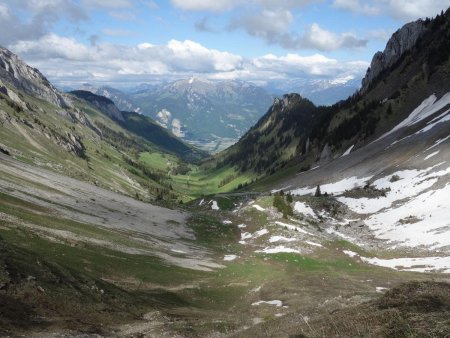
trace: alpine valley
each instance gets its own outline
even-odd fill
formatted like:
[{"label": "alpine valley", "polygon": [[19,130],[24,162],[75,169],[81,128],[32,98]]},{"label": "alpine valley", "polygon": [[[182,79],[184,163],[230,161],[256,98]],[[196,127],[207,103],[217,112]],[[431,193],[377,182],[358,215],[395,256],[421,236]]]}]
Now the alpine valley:
[{"label": "alpine valley", "polygon": [[450,9],[433,18],[408,23],[392,35],[383,51],[375,54],[359,89],[345,100],[322,107],[294,92],[274,98],[269,91],[242,81],[209,82],[195,77],[126,93],[108,87],[96,88],[88,85],[67,93],[60,92],[40,73],[7,49],[0,47],[0,336],[13,337],[450,337]]}]

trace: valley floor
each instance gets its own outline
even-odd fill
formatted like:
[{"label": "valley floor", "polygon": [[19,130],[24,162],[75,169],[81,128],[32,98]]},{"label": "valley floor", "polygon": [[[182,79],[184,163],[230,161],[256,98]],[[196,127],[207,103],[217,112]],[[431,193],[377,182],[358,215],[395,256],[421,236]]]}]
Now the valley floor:
[{"label": "valley floor", "polygon": [[[294,197],[292,215],[283,215],[274,205],[275,196],[263,195],[227,194],[196,201],[182,211],[157,207],[78,181],[0,155],[0,243],[2,247],[0,259],[0,334],[4,336],[67,337],[246,337],[401,336],[392,330],[404,328],[403,336],[423,335],[443,338],[450,333],[447,265],[428,267],[430,262],[396,262],[393,269],[375,265],[375,257],[381,261],[404,257],[446,257],[442,252],[414,251],[404,248],[388,249],[386,241],[375,238],[369,228],[357,219],[355,213],[333,197]],[[417,282],[399,288],[395,287],[412,280]]]}]

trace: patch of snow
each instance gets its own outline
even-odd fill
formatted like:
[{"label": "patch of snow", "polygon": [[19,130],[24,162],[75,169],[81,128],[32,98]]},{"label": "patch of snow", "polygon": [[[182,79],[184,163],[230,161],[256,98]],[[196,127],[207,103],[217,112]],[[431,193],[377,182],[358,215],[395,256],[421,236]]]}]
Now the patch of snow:
[{"label": "patch of snow", "polygon": [[254,204],[251,206],[259,211],[265,211],[266,209],[256,204]]},{"label": "patch of snow", "polygon": [[[450,172],[450,168],[435,172],[432,170],[437,166],[433,166],[422,170],[404,170],[396,172],[391,175],[376,180],[372,185],[378,189],[391,189],[387,191],[385,197],[381,196],[374,198],[358,198],[338,197],[337,199],[348,206],[353,211],[360,214],[370,214],[378,212],[383,209],[389,208],[394,202],[413,197],[419,194],[432,186],[438,179],[438,177],[446,175]],[[398,176],[398,180],[391,182],[392,176]]]},{"label": "patch of snow", "polygon": [[434,152],[428,155],[423,159],[426,160],[427,160],[432,157],[438,154],[440,151],[435,151],[437,152]]},{"label": "patch of snow", "polygon": [[282,301],[278,300],[273,300],[269,301],[261,301],[255,302],[250,305],[255,306],[263,304],[273,305],[277,307],[281,307],[282,305]]},{"label": "patch of snow", "polygon": [[435,248],[450,246],[450,206],[448,202],[450,194],[450,184],[448,184],[441,189],[430,190],[415,197],[400,205],[372,215],[366,220],[366,224],[374,231],[376,236],[382,239],[386,239],[393,242],[399,242],[403,245],[414,247],[423,245]]},{"label": "patch of snow", "polygon": [[305,241],[305,243],[306,243],[313,246],[319,247],[323,247],[321,244],[312,242],[310,241]]},{"label": "patch of snow", "polygon": [[269,231],[266,229],[261,229],[263,230],[256,231],[253,235],[254,238],[257,238],[262,236],[268,233]]},{"label": "patch of snow", "polygon": [[432,115],[438,111],[442,109],[450,103],[450,93],[446,93],[440,100],[436,101],[437,97],[433,94],[422,102],[408,117],[388,132],[379,137],[375,142],[383,138],[404,127],[410,126],[419,122],[423,120]]},{"label": "patch of snow", "polygon": [[244,232],[242,233],[241,234],[241,240],[249,239],[252,238],[252,234],[248,232]]},{"label": "patch of snow", "polygon": [[245,228],[248,226],[245,224],[240,224],[239,223],[238,228]]},{"label": "patch of snow", "polygon": [[424,151],[425,152],[432,149],[433,148],[446,141],[449,139],[450,139],[450,135],[448,135],[448,136],[442,139],[437,140],[435,143]]},{"label": "patch of snow", "polygon": [[173,249],[171,249],[169,250],[175,253],[186,254],[186,252],[181,250]]},{"label": "patch of snow", "polygon": [[450,121],[450,114],[448,114],[450,111],[450,110],[447,110],[447,111],[439,116],[435,119],[432,121],[436,120],[436,121],[432,123],[427,125],[427,126],[415,133],[416,134],[424,133],[433,128],[438,124],[445,122]]},{"label": "patch of snow", "polygon": [[217,201],[214,200],[212,203],[211,209],[216,210],[220,210],[219,205],[218,207]]},{"label": "patch of snow", "polygon": [[343,253],[351,257],[359,256],[359,254],[357,254],[357,253],[350,250],[343,250]]},{"label": "patch of snow", "polygon": [[296,241],[296,239],[294,238],[289,238],[282,236],[271,236],[269,240],[270,243],[279,242],[279,241],[288,242]]},{"label": "patch of snow", "polygon": [[342,157],[349,155],[352,150],[354,147],[354,145],[350,146],[341,156]]},{"label": "patch of snow", "polygon": [[203,205],[204,201],[204,199],[202,199],[199,203],[198,205],[200,206]]},{"label": "patch of snow", "polygon": [[446,273],[450,273],[450,257],[429,257],[407,258],[382,259],[376,258],[371,258],[361,257],[361,260],[369,264],[391,268],[397,270],[405,271],[426,272],[432,272],[434,271]]},{"label": "patch of snow", "polygon": [[294,205],[294,210],[307,216],[313,217],[316,218],[316,216],[312,208],[304,203],[302,202],[297,201]]},{"label": "patch of snow", "polygon": [[[372,178],[372,176],[368,177],[359,178],[355,176],[346,178],[334,183],[325,184],[320,186],[322,194],[326,192],[330,194],[342,194],[346,190],[350,190],[359,186],[363,185]],[[314,194],[316,190],[316,187],[306,187],[302,188],[296,189],[289,191],[294,195],[301,195]]]},{"label": "patch of snow", "polygon": [[383,287],[376,287],[376,292],[381,293],[386,290],[389,290],[389,288]]},{"label": "patch of snow", "polygon": [[276,221],[275,223],[278,225],[285,227],[290,230],[291,230],[306,234],[313,236],[311,233],[306,231],[301,228],[291,224],[283,223],[285,222]]},{"label": "patch of snow", "polygon": [[333,234],[338,236],[353,243],[355,243],[357,242],[356,239],[350,236],[344,234],[332,228],[327,228],[326,231],[329,234]]},{"label": "patch of snow", "polygon": [[231,254],[229,255],[225,255],[223,259],[225,261],[232,261],[236,259],[237,258],[239,257],[237,255],[233,255]]},{"label": "patch of snow", "polygon": [[278,247],[269,248],[269,247],[262,249],[264,250],[258,250],[254,252],[271,254],[280,253],[300,253],[300,251],[296,249],[286,247],[282,246],[276,246]]},{"label": "patch of snow", "polygon": [[225,220],[221,223],[226,224],[232,224],[232,221],[228,220]]}]

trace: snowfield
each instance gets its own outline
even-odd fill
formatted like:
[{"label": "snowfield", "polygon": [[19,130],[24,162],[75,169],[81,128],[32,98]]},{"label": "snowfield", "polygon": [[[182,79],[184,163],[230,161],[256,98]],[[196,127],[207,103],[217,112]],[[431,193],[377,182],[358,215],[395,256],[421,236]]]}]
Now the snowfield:
[{"label": "snowfield", "polygon": [[300,253],[302,252],[296,249],[290,248],[281,245],[272,248],[268,247],[263,249],[264,250],[258,250],[254,252],[271,254],[282,253]]},{"label": "snowfield", "polygon": [[446,202],[450,200],[450,186],[448,182],[442,189],[430,190],[441,178],[450,174],[450,167],[433,172],[444,163],[421,170],[403,170],[376,180],[372,185],[378,189],[389,189],[385,197],[369,198],[356,198],[338,197],[339,201],[345,204],[353,211],[359,214],[368,214],[365,222],[374,232],[377,237],[399,244],[412,247],[419,246],[427,246],[433,248],[445,247],[450,245],[450,203]]},{"label": "snowfield", "polygon": [[[436,101],[437,97],[433,94],[422,102],[408,117],[388,132],[379,137],[375,142],[389,135],[402,128],[410,126],[419,122],[429,117],[445,107],[450,104],[450,93],[446,93],[440,100]],[[430,125],[424,128],[422,132],[424,132],[432,128],[436,123],[444,122],[442,120],[449,111],[445,112],[445,113],[438,117],[438,120]]]},{"label": "snowfield", "polygon": [[430,257],[408,258],[381,259],[377,258],[370,258],[360,257],[362,261],[374,265],[376,265],[404,271],[427,272],[433,272],[438,271],[444,273],[450,273],[450,257]]},{"label": "snowfield", "polygon": [[294,210],[299,213],[315,218],[316,218],[316,215],[311,207],[302,202],[297,201],[294,205]]},{"label": "snowfield", "polygon": [[273,300],[269,301],[261,301],[255,302],[250,305],[255,306],[263,304],[273,305],[277,307],[281,307],[282,305],[282,301],[280,300]]},{"label": "snowfield", "polygon": [[231,254],[229,255],[225,255],[223,259],[225,261],[232,261],[236,259],[237,258],[239,257],[236,255]]},{"label": "snowfield", "polygon": [[[337,182],[321,185],[320,187],[322,194],[325,193],[337,195],[344,193],[346,190],[350,190],[359,186],[363,186],[366,182],[372,178],[372,176],[359,178],[355,176],[351,177],[345,178]],[[314,194],[316,190],[316,187],[305,187],[307,188],[302,188],[291,190],[290,193],[294,195],[303,195]]]}]

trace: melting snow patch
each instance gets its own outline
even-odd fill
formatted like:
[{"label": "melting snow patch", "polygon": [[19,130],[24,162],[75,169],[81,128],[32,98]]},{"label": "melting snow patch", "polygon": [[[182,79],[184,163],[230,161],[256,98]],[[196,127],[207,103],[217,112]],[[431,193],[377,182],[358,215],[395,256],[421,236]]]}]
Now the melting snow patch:
[{"label": "melting snow patch", "polygon": [[450,208],[448,201],[450,194],[450,184],[447,184],[444,188],[436,190],[430,190],[415,197],[395,208],[388,209],[373,215],[366,220],[366,224],[372,229],[379,238],[401,243],[404,245],[413,247],[424,245],[433,248],[445,247],[450,245]]},{"label": "melting snow patch", "polygon": [[223,259],[225,261],[232,261],[236,259],[237,258],[239,257],[236,255],[225,255]]},{"label": "melting snow patch", "polygon": [[422,102],[408,117],[388,132],[384,134],[374,142],[375,142],[400,129],[404,127],[410,126],[421,121],[426,118],[432,115],[442,109],[450,103],[450,93],[446,93],[440,100],[436,101],[437,97],[433,94]]},{"label": "melting snow patch", "polygon": [[257,306],[263,304],[273,305],[277,307],[281,307],[282,305],[282,301],[280,300],[272,300],[270,301],[261,301],[255,302],[250,305],[255,306]]},{"label": "melting snow patch", "polygon": [[294,205],[294,210],[307,216],[310,216],[316,218],[316,216],[312,208],[304,203],[302,202],[298,202],[297,200]]},{"label": "melting snow patch", "polygon": [[450,113],[449,115],[450,110],[448,110],[436,118],[431,121],[432,123],[427,125],[427,126],[415,133],[416,134],[418,134],[426,132],[431,129],[438,124],[445,122],[450,121]]},{"label": "melting snow patch", "polygon": [[433,173],[433,169],[439,165],[436,165],[423,170],[405,170],[396,172],[391,175],[376,180],[372,185],[378,189],[391,189],[386,192],[386,196],[382,196],[375,198],[356,198],[339,197],[338,200],[347,205],[353,211],[362,214],[371,214],[390,207],[396,201],[413,197],[424,191],[434,185],[440,176],[444,176],[450,173],[450,168]]},{"label": "melting snow patch", "polygon": [[376,292],[381,293],[386,290],[389,290],[389,288],[383,287],[376,287]]},{"label": "melting snow patch", "polygon": [[[367,181],[371,179],[372,176],[368,177],[359,178],[355,176],[346,178],[334,183],[325,184],[320,186],[322,193],[326,192],[330,194],[342,194],[346,190],[350,190],[359,186],[364,185]],[[303,195],[312,194],[316,191],[316,187],[307,187],[291,190],[290,192],[295,195]]]},{"label": "melting snow patch", "polygon": [[225,220],[221,223],[226,224],[232,224],[232,221],[228,220]]},{"label": "melting snow patch", "polygon": [[202,199],[199,203],[198,205],[200,206],[204,203],[204,199]]},{"label": "melting snow patch", "polygon": [[241,234],[241,240],[249,239],[252,238],[252,234],[248,232],[244,232],[242,233]]},{"label": "melting snow patch", "polygon": [[434,145],[431,146],[424,151],[425,152],[431,149],[448,140],[449,138],[450,140],[450,135],[448,135],[448,136],[442,139],[437,140],[434,144]]},{"label": "melting snow patch", "polygon": [[265,211],[266,209],[256,204],[254,204],[251,206],[259,211]]},{"label": "melting snow patch", "polygon": [[343,253],[351,257],[359,256],[357,253],[349,250],[343,250]]},{"label": "melting snow patch", "polygon": [[306,231],[301,228],[294,225],[285,223],[278,221],[274,222],[278,225],[285,227],[290,230],[291,230],[306,234],[313,236],[314,235]]},{"label": "melting snow patch", "polygon": [[381,259],[377,258],[369,258],[361,257],[361,260],[369,264],[391,268],[397,270],[409,271],[422,272],[431,272],[436,271],[446,273],[450,273],[450,257],[430,257],[408,258]]},{"label": "melting snow patch", "polygon": [[320,244],[309,241],[305,241],[305,243],[306,243],[313,246],[320,247],[324,247]]},{"label": "melting snow patch", "polygon": [[212,204],[211,209],[216,210],[220,210],[219,205],[218,207],[217,201],[213,201]]},{"label": "melting snow patch", "polygon": [[352,150],[354,147],[354,145],[351,146],[343,153],[341,157],[343,157],[349,155]]},{"label": "melting snow patch", "polygon": [[248,226],[244,224],[240,224],[239,223],[238,228],[245,228]]},{"label": "melting snow patch", "polygon": [[184,254],[186,254],[186,252],[181,250],[174,249],[171,249],[169,250],[175,253]]},{"label": "melting snow patch", "polygon": [[300,251],[299,250],[286,247],[282,246],[276,246],[278,247],[270,248],[264,248],[263,250],[259,250],[255,251],[255,252],[271,254],[280,253],[300,253]]},{"label": "melting snow patch", "polygon": [[263,230],[256,231],[253,235],[254,238],[257,238],[266,234],[269,232],[267,229],[261,229]]},{"label": "melting snow patch", "polygon": [[432,157],[438,154],[439,152],[440,151],[435,151],[437,152],[434,152],[428,155],[423,159],[426,160],[427,160]]},{"label": "melting snow patch", "polygon": [[289,238],[282,236],[271,236],[269,240],[270,243],[278,242],[280,241],[287,242],[296,241],[296,239],[294,238]]},{"label": "melting snow patch", "polygon": [[334,234],[349,241],[353,243],[356,243],[356,239],[347,235],[343,234],[340,232],[332,228],[329,228],[325,231],[329,234]]}]

